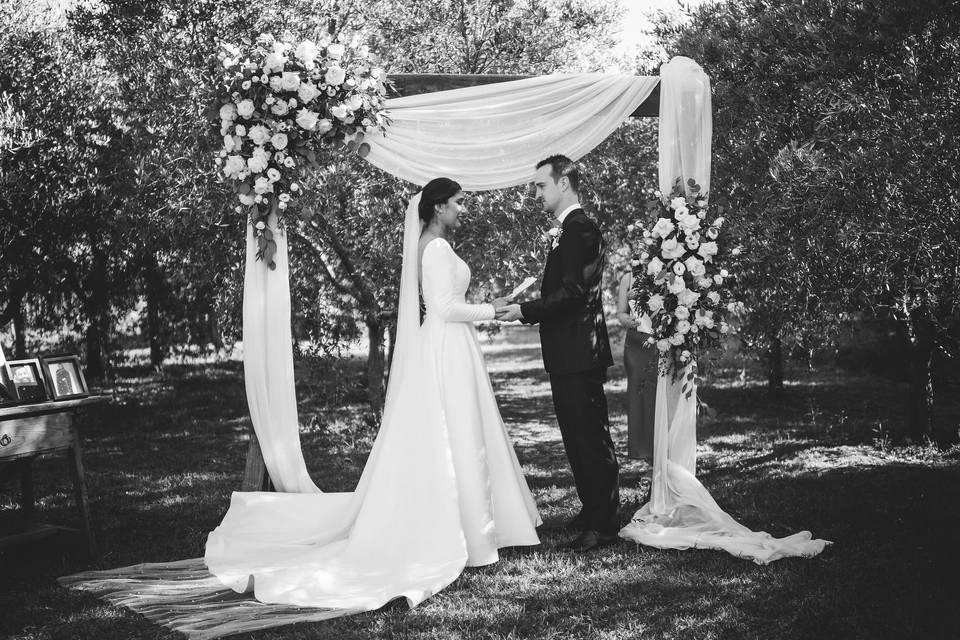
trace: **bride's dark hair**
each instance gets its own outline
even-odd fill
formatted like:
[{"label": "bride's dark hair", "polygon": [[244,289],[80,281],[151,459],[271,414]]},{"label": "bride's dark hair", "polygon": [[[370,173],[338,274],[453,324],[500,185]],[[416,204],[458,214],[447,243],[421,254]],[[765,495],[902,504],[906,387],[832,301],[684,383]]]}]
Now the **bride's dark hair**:
[{"label": "bride's dark hair", "polygon": [[425,185],[421,193],[421,197],[418,208],[419,216],[425,224],[429,224],[435,214],[435,205],[446,203],[448,199],[462,190],[460,184],[453,180],[445,177],[440,177],[432,180]]}]

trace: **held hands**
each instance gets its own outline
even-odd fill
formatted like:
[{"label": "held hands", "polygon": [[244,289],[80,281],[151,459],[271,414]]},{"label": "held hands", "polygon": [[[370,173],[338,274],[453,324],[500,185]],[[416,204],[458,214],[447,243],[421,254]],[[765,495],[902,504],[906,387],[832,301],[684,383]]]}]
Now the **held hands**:
[{"label": "held hands", "polygon": [[496,310],[496,319],[502,322],[509,322],[523,319],[520,304],[509,304]]}]

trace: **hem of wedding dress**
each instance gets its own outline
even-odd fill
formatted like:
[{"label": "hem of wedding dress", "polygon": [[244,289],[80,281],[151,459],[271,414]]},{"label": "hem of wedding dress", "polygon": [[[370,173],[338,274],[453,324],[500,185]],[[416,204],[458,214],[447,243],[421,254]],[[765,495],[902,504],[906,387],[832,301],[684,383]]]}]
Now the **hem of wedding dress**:
[{"label": "hem of wedding dress", "polygon": [[538,546],[543,543],[538,539],[534,542],[513,542],[498,544],[497,548],[492,551],[492,559],[486,560],[481,560],[473,561],[468,557],[465,566],[471,568],[487,566],[494,564],[500,561],[500,557],[499,552],[504,549],[520,547],[531,547]]}]

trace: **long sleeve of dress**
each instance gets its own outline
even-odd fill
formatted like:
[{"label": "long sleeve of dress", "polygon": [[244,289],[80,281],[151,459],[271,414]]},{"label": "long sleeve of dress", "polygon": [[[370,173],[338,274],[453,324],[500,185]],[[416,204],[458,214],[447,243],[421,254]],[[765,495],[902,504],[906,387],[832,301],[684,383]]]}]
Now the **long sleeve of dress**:
[{"label": "long sleeve of dress", "polygon": [[436,314],[447,322],[471,322],[495,319],[495,310],[491,304],[469,304],[463,298],[464,291],[457,288],[457,269],[467,267],[458,264],[459,260],[448,242],[442,238],[429,242],[424,251],[422,262],[422,284],[424,300],[428,316]]}]

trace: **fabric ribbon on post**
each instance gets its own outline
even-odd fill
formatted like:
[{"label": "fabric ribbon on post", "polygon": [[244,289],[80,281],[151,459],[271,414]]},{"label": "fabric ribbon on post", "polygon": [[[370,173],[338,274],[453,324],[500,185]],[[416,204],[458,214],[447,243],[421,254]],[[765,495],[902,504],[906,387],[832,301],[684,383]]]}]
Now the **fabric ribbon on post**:
[{"label": "fabric ribbon on post", "polygon": [[[764,564],[789,556],[812,556],[820,553],[829,542],[814,539],[808,530],[778,539],[765,532],[755,532],[737,522],[720,508],[696,476],[697,389],[695,379],[688,377],[693,365],[688,365],[677,377],[661,374],[658,379],[655,409],[653,475],[650,501],[635,514],[632,522],[621,530],[620,537],[653,547],[676,549],[718,549]],[[659,139],[659,186],[663,198],[668,199],[676,180],[681,179],[689,196],[687,180],[694,179],[701,188],[701,193],[709,193],[710,183],[712,122],[709,78],[697,64],[688,58],[677,57],[662,66]]]}]

